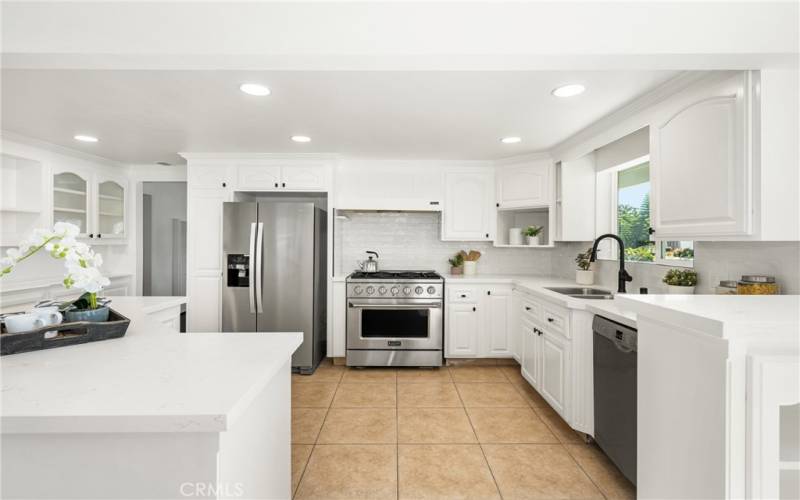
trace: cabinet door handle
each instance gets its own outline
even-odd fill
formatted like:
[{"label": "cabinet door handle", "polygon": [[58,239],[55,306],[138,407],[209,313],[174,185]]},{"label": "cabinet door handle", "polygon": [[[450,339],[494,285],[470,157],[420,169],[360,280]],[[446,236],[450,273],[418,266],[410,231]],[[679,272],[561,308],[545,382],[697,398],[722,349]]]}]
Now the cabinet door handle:
[{"label": "cabinet door handle", "polygon": [[286,183],[284,181],[282,184],[283,189],[284,188],[286,187]]},{"label": "cabinet door handle", "polygon": [[278,188],[279,186],[277,182],[275,182],[274,185],[275,188]]},{"label": "cabinet door handle", "polygon": [[99,232],[97,235],[98,238],[101,238],[102,236],[101,232],[100,234]]},{"label": "cabinet door handle", "polygon": [[465,294],[461,294],[460,297],[462,298],[466,298],[466,295]]},{"label": "cabinet door handle", "polygon": [[226,182],[222,182],[222,186],[224,189],[227,185]]},{"label": "cabinet door handle", "polygon": [[489,233],[486,233],[485,237],[486,235],[486,238],[489,238]]},{"label": "cabinet door handle", "polygon": [[491,291],[487,291],[487,295],[491,295]]},{"label": "cabinet door handle", "polygon": [[547,318],[548,322],[553,322],[555,321],[554,318],[550,317]]},{"label": "cabinet door handle", "polygon": [[474,307],[472,309],[474,313],[476,311],[476,307]]},{"label": "cabinet door handle", "polygon": [[496,203],[496,207],[499,208],[500,207],[500,203]]},{"label": "cabinet door handle", "polygon": [[525,310],[528,311],[532,310],[531,309],[529,306],[525,306]]},{"label": "cabinet door handle", "polygon": [[94,234],[92,233],[91,232],[88,236],[91,238],[94,238]]}]

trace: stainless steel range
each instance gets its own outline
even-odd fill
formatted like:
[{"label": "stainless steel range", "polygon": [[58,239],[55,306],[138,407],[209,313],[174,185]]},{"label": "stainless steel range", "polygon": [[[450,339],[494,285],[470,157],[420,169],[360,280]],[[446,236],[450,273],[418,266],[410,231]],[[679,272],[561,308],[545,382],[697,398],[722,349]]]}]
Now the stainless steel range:
[{"label": "stainless steel range", "polygon": [[443,366],[443,301],[444,279],[434,271],[381,271],[377,272],[354,272],[347,279],[347,349],[346,362],[348,366]]}]

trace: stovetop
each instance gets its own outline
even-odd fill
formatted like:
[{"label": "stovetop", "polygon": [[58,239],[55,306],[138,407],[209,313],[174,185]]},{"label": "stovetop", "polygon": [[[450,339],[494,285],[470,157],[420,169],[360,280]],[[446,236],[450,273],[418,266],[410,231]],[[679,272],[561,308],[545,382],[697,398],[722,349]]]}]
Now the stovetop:
[{"label": "stovetop", "polygon": [[394,270],[389,271],[367,272],[357,271],[348,276],[347,280],[351,281],[355,280],[364,281],[393,280],[443,280],[442,276],[434,271],[416,271]]}]

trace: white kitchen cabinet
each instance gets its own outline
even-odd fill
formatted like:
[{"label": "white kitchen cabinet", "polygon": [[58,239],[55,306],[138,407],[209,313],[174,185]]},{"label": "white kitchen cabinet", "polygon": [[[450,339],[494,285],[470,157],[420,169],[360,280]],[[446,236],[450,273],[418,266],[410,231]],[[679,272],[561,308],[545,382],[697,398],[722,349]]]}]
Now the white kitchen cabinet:
[{"label": "white kitchen cabinet", "polygon": [[524,378],[537,390],[540,385],[541,359],[541,339],[538,329],[531,320],[523,316],[521,323],[521,336],[523,340],[523,347],[521,367],[521,371]]},{"label": "white kitchen cabinet", "polygon": [[510,287],[498,287],[487,289],[483,300],[484,332],[482,338],[484,345],[481,350],[484,355],[490,357],[505,357],[512,356],[512,339],[511,332],[512,308],[511,291]]},{"label": "white kitchen cabinet", "polygon": [[441,211],[444,197],[443,170],[439,165],[429,165],[423,162],[351,160],[340,162],[336,170],[336,208],[340,210],[399,210],[422,211]]},{"label": "white kitchen cabinet", "polygon": [[346,318],[347,314],[346,285],[346,281],[334,281],[332,286],[333,294],[333,298],[332,302],[333,308],[332,332],[328,341],[327,353],[328,357],[346,357]]},{"label": "white kitchen cabinet", "polygon": [[448,356],[461,357],[475,357],[478,353],[478,347],[481,325],[479,320],[478,305],[457,303],[447,306],[447,324],[448,322],[447,334]]},{"label": "white kitchen cabinet", "polygon": [[93,244],[120,242],[126,238],[127,206],[127,180],[121,177],[85,169],[67,168],[54,168],[53,173],[53,224],[60,222],[68,222],[80,227],[80,236],[96,240]]},{"label": "white kitchen cabinet", "polygon": [[6,154],[0,154],[0,247],[18,245],[22,239],[28,235],[33,228],[47,226],[50,218],[45,200],[50,179],[40,161]]},{"label": "white kitchen cabinet", "polygon": [[582,242],[591,241],[596,237],[595,228],[595,192],[597,174],[595,168],[594,154],[590,154],[574,160],[560,162],[556,167],[556,222],[555,241],[575,241]]},{"label": "white kitchen cabinet", "polygon": [[751,133],[754,122],[752,110],[754,89],[751,72],[743,72],[720,82],[679,94],[655,120],[650,129],[650,165],[652,189],[651,202],[652,219],[656,238],[686,240],[749,235],[752,231],[753,148]]},{"label": "white kitchen cabinet", "polygon": [[191,189],[208,189],[215,190],[229,188],[231,180],[231,172],[226,164],[218,162],[210,162],[194,161],[190,160],[187,166],[187,175],[188,187]]},{"label": "white kitchen cabinet", "polygon": [[469,241],[488,240],[492,239],[495,211],[493,200],[493,171],[486,169],[465,169],[446,171],[445,176],[445,204],[442,216],[442,240]]},{"label": "white kitchen cabinet", "polygon": [[274,160],[251,161],[237,162],[234,167],[236,172],[236,190],[241,191],[264,191],[273,192],[294,191],[311,192],[328,190],[328,181],[329,167],[323,163],[298,161],[291,162]]},{"label": "white kitchen cabinet", "polygon": [[497,207],[502,209],[515,208],[535,208],[549,205],[552,201],[552,197],[554,189],[553,178],[553,167],[552,160],[548,159],[540,159],[499,166],[496,170],[496,189]]},{"label": "white kitchen cabinet", "polygon": [[568,395],[569,359],[569,342],[561,336],[551,333],[546,329],[542,328],[543,333],[540,337],[541,377],[538,389],[540,393],[555,410],[562,416],[566,415],[566,403]]}]

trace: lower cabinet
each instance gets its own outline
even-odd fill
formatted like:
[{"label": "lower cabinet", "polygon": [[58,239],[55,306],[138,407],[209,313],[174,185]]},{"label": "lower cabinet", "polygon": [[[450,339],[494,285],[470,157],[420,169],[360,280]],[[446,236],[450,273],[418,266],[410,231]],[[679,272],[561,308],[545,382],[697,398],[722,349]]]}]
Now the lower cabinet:
[{"label": "lower cabinet", "polygon": [[523,376],[532,386],[537,387],[541,384],[539,374],[541,370],[541,359],[540,355],[541,349],[541,338],[539,337],[538,330],[531,321],[522,318],[520,326],[520,335],[522,339],[523,347],[521,366],[521,371]]},{"label": "lower cabinet", "polygon": [[542,371],[538,389],[540,393],[561,416],[566,415],[567,387],[569,352],[568,341],[545,331],[540,337],[541,341],[539,345]]},{"label": "lower cabinet", "polygon": [[446,357],[484,357],[493,358],[512,357],[514,341],[512,334],[512,295],[510,286],[504,284],[493,286],[457,286],[449,289],[445,329],[446,347]]}]

